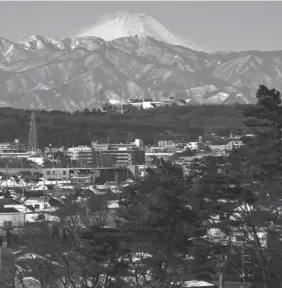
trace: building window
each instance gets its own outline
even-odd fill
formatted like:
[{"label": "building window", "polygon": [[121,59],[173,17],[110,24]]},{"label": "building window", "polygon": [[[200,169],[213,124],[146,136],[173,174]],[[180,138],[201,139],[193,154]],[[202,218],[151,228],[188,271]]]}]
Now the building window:
[{"label": "building window", "polygon": [[38,209],[36,208],[40,208],[40,205],[39,204],[35,204],[34,207],[34,208]]},{"label": "building window", "polygon": [[50,175],[50,171],[48,169],[46,172],[47,175]]},{"label": "building window", "polygon": [[63,175],[66,175],[66,171],[63,171]]},{"label": "building window", "polygon": [[53,175],[55,175],[55,171],[53,171]]}]

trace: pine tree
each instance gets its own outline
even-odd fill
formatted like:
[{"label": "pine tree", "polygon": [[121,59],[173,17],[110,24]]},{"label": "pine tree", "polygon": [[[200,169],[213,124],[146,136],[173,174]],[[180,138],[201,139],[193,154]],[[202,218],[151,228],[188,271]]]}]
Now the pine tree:
[{"label": "pine tree", "polygon": [[[241,179],[230,174],[230,165],[226,158],[222,157],[207,157],[193,162],[191,174],[194,170],[198,174],[198,178],[195,182],[194,189],[192,190],[194,199],[193,204],[193,209],[198,211],[202,221],[206,223],[207,233],[207,240],[213,244],[212,248],[205,252],[208,261],[217,262],[226,255],[228,256],[228,267],[236,266],[236,263],[232,263],[234,259],[231,249],[231,245],[230,238],[233,234],[234,229],[243,224],[242,219],[234,219],[234,215],[237,207],[239,207],[246,203],[253,203],[254,200],[251,193],[248,189],[244,189],[241,184]],[[238,265],[235,268],[235,274],[238,273]],[[210,245],[206,245],[208,248]]]},{"label": "pine tree", "polygon": [[[257,210],[264,210],[263,218],[260,216],[261,226],[267,227],[268,234],[276,244],[270,246],[270,241],[266,249],[262,249],[258,246],[257,257],[258,262],[264,281],[265,287],[277,287],[281,281],[279,280],[282,270],[277,270],[279,266],[274,267],[271,263],[277,262],[278,256],[281,260],[281,245],[279,240],[281,233],[281,216],[280,216],[282,196],[281,192],[282,168],[282,116],[281,97],[280,92],[274,89],[269,89],[261,84],[256,94],[258,102],[256,107],[248,109],[244,113],[249,119],[253,119],[252,125],[255,130],[255,137],[250,139],[245,139],[245,147],[240,154],[244,154],[246,164],[248,170],[245,176],[251,178],[256,184],[256,194],[258,198],[256,205]],[[250,126],[248,120],[245,125]],[[257,212],[257,220],[260,219]]]},{"label": "pine tree", "polygon": [[[233,151],[230,156],[225,159],[209,159],[201,162],[201,176],[195,196],[198,200],[198,209],[204,211],[202,214],[208,223],[212,223],[227,235],[233,237],[236,231],[240,245],[233,245],[233,250],[241,249],[242,245],[246,245],[248,252],[257,263],[265,288],[277,287],[279,276],[282,271],[273,271],[274,266],[270,263],[277,263],[277,257],[281,255],[278,235],[281,235],[280,207],[282,198],[281,189],[282,147],[281,143],[282,135],[282,119],[280,93],[274,89],[270,90],[261,85],[257,92],[258,105],[247,108],[244,114],[247,118],[246,125],[254,130],[255,134],[252,138],[247,137],[243,139],[244,147]],[[261,238],[262,233],[270,234],[270,231],[277,244],[271,247],[265,244]],[[217,216],[217,221],[210,221],[209,218]]]},{"label": "pine tree", "polygon": [[197,244],[205,234],[205,230],[196,211],[190,205],[192,200],[189,194],[192,182],[184,178],[182,170],[175,166],[167,164],[163,160],[157,171],[148,171],[148,175],[145,179],[136,185],[129,187],[123,194],[118,224],[121,229],[132,235],[132,240],[129,244],[133,252],[149,253],[152,259],[147,259],[144,265],[146,271],[149,271],[150,279],[143,279],[144,283],[153,287],[171,287],[180,281],[193,279],[197,276],[191,273],[197,249]]}]

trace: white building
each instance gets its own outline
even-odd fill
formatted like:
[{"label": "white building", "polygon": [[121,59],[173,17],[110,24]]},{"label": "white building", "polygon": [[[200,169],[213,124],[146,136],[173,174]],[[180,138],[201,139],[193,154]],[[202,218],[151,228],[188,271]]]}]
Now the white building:
[{"label": "white building", "polygon": [[189,148],[191,150],[198,150],[198,142],[188,142],[187,144],[187,148]]},{"label": "white building", "polygon": [[140,139],[135,139],[134,144],[135,144],[137,148],[142,149],[144,148],[144,144],[142,140]]},{"label": "white building", "polygon": [[28,161],[31,161],[41,166],[43,166],[44,162],[44,158],[42,157],[30,157],[29,156]]},{"label": "white building", "polygon": [[21,227],[24,225],[25,221],[25,213],[19,211],[13,207],[6,208],[6,207],[0,209],[0,227],[3,227],[6,221],[11,222],[13,227]]},{"label": "white building", "polygon": [[236,141],[230,141],[226,146],[226,150],[230,151],[234,149],[237,149],[243,146],[243,142],[240,140]]},{"label": "white building", "polygon": [[0,158],[29,158],[31,154],[30,152],[0,152]]},{"label": "white building", "polygon": [[76,147],[72,147],[67,149],[67,152],[70,157],[70,160],[75,161],[79,160],[81,152],[84,153],[92,153],[92,148],[87,146],[78,146]]},{"label": "white building", "polygon": [[48,211],[52,210],[52,206],[49,203],[49,197],[45,196],[41,196],[43,197],[32,197],[27,199],[24,203],[26,206],[30,206],[34,208],[34,211],[39,211],[50,210]]}]

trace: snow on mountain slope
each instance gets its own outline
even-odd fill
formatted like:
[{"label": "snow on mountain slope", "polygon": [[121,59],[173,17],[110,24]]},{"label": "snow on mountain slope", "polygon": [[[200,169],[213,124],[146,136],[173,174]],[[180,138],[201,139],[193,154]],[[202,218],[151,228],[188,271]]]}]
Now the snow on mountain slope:
[{"label": "snow on mountain slope", "polygon": [[174,35],[165,27],[162,24],[152,17],[141,13],[136,13],[130,14],[127,12],[120,12],[110,16],[105,16],[93,26],[85,29],[80,32],[75,36],[79,37],[92,36],[99,37],[107,41],[109,41],[120,38],[133,36],[140,34],[144,34],[155,39],[159,41],[163,41],[169,44],[174,45],[178,45],[182,46],[198,51],[204,50],[200,48],[195,44],[181,37]]},{"label": "snow on mountain slope", "polygon": [[[158,41],[144,34],[121,38],[106,42],[103,38],[89,37],[69,37],[58,39],[36,35],[23,39],[19,44],[0,37],[0,106],[9,106],[26,109],[35,108],[73,111],[86,108],[90,110],[100,108],[106,104],[116,105],[141,102],[149,98],[153,102],[174,103],[207,104],[254,103],[256,91],[260,83],[282,91],[282,51],[266,52],[250,51],[212,54],[201,52],[178,46],[174,46],[162,41]],[[144,22],[139,30],[147,33]]]}]

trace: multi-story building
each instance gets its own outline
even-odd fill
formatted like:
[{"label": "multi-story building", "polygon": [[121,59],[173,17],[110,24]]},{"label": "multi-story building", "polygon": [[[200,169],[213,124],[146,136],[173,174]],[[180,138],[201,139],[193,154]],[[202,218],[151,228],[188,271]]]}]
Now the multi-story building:
[{"label": "multi-story building", "polygon": [[187,147],[191,150],[198,150],[198,142],[188,142],[187,145]]},{"label": "multi-story building", "polygon": [[31,154],[30,152],[1,152],[0,150],[0,158],[29,158]]},{"label": "multi-story building", "polygon": [[172,140],[165,140],[163,141],[158,141],[158,147],[174,147],[175,145],[174,141]]},{"label": "multi-story building", "polygon": [[52,147],[51,143],[48,147],[44,147],[44,155],[47,156],[54,156],[54,154],[60,152],[64,152],[64,147]]},{"label": "multi-story building", "polygon": [[94,154],[96,159],[97,166],[105,166],[109,165],[109,162],[113,166],[119,166],[117,167],[132,165],[141,165],[145,163],[145,152],[143,143],[140,139],[136,139],[135,142],[127,144],[116,144],[110,143],[104,144],[100,144],[96,142],[92,142],[92,146],[95,152]]},{"label": "multi-story building", "polygon": [[3,142],[1,143],[0,144],[0,150],[2,151],[8,149],[10,145],[10,142]]},{"label": "multi-story building", "polygon": [[80,166],[91,166],[95,165],[95,157],[94,153],[93,148],[86,146],[78,146],[76,147],[72,147],[67,149],[67,153],[70,158],[70,160]]},{"label": "multi-story building", "polygon": [[222,155],[227,155],[225,154],[229,151],[232,151],[233,149],[237,149],[243,146],[244,145],[242,141],[240,140],[238,141],[230,141],[229,143],[221,145],[209,145],[209,147],[217,156]]},{"label": "multi-story building", "polygon": [[16,139],[12,142],[4,142],[0,143],[0,151],[3,152],[7,152],[5,151],[12,152],[19,152],[19,151],[21,147],[20,143],[18,139]]}]

